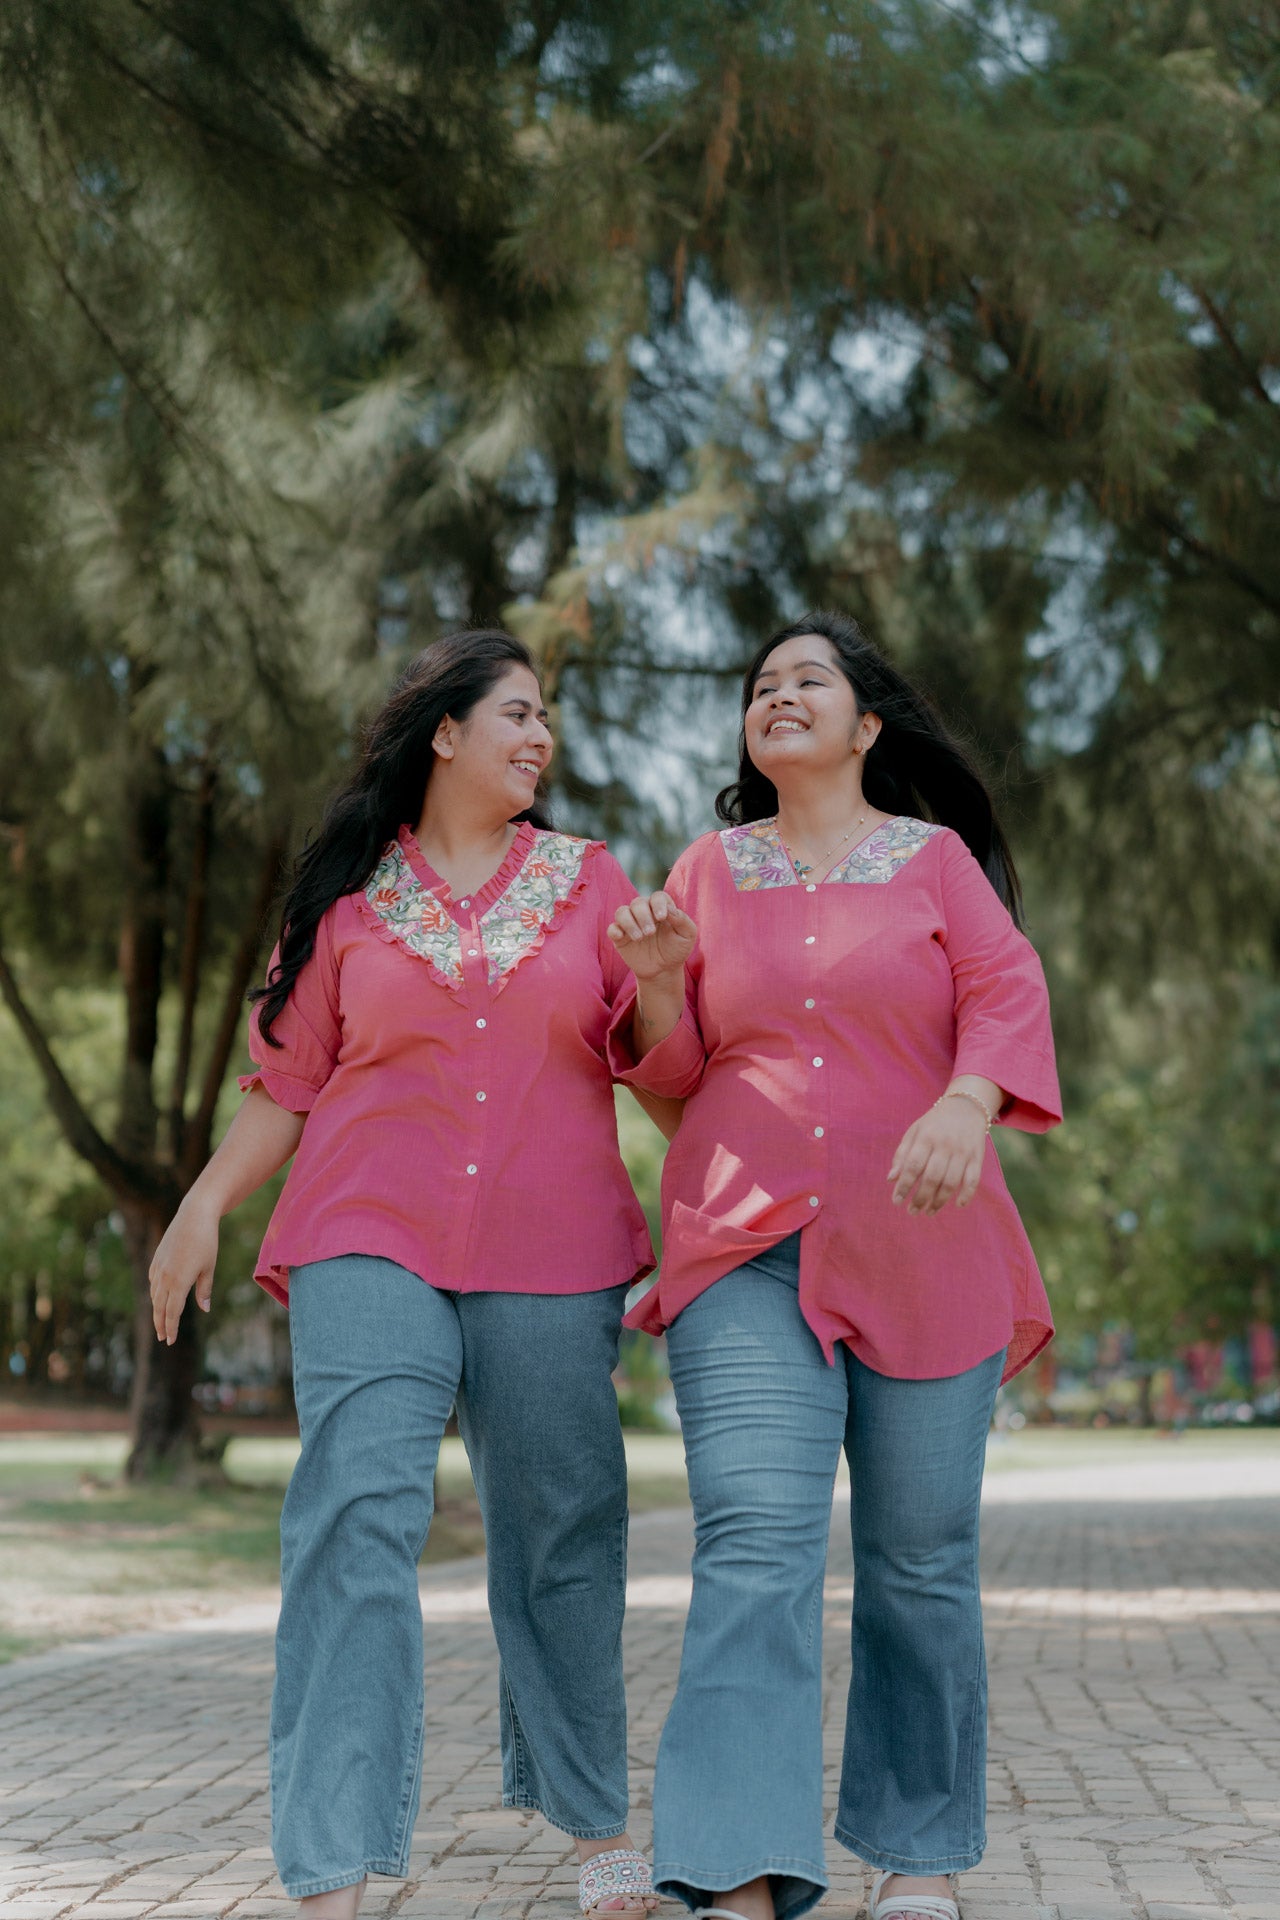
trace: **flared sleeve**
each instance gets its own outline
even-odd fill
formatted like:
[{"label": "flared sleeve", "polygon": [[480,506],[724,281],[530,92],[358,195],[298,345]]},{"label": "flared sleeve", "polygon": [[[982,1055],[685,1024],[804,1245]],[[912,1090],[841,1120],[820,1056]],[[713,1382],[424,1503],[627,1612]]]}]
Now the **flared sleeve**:
[{"label": "flared sleeve", "polygon": [[1029,940],[1019,931],[975,858],[957,834],[941,835],[941,893],[945,924],[941,936],[953,975],[956,1031],[955,1075],[971,1074],[990,1079],[1009,1096],[998,1120],[1028,1133],[1044,1132],[1060,1122],[1062,1116],[1046,985],[1040,960]]}]

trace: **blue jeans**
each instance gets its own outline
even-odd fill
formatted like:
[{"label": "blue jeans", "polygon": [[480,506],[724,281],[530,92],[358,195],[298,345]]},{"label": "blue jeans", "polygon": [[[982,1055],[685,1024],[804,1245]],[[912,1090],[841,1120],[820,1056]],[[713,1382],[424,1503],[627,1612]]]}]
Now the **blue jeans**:
[{"label": "blue jeans", "polygon": [[696,1527],[693,1588],[676,1696],[661,1739],[654,1792],[655,1882],[661,1891],[697,1906],[760,1875],[771,1875],[779,1920],[807,1912],[827,1888],[822,1832],[821,1640],[823,1585],[835,1476],[842,1445],[850,1463],[855,1584],[850,1690],[835,1837],[877,1868],[931,1876],[976,1865],[984,1847],[986,1682],[977,1565],[979,1499],[986,1438],[1004,1356],[948,1378],[914,1381],[879,1376],[842,1347],[831,1368],[798,1309],[799,1234],[716,1282],[680,1314],[667,1333],[670,1366],[684,1433]]},{"label": "blue jeans", "polygon": [[440,1440],[455,1398],[486,1527],[490,1610],[499,1650],[504,1804],[537,1809],[566,1833],[595,1838],[623,1832],[627,1817],[626,1718],[620,1651],[626,1574],[627,1493],[625,1458],[612,1379],[626,1287],[561,1295],[442,1292],[384,1258],[349,1255],[292,1270],[290,1324],[302,1449],[281,1512],[282,1598],[271,1731],[272,1843],[280,1878],[294,1899],[355,1883],[368,1872],[404,1876],[419,1799],[423,1732],[423,1630],[416,1570],[432,1517],[434,1474]]}]

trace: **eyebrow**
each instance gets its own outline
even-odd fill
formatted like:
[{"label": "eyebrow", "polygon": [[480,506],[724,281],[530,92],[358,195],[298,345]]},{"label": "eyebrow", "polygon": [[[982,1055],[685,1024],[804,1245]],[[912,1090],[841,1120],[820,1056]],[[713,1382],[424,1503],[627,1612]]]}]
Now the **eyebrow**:
[{"label": "eyebrow", "polygon": [[[805,660],[796,664],[795,672],[805,668],[815,668],[825,672],[832,673],[836,670],[827,663],[814,660]],[[761,670],[753,684],[758,685],[762,679],[777,676],[779,670],[766,668]]]},{"label": "eyebrow", "polygon": [[[502,711],[514,707],[532,711],[532,703],[522,697],[514,697],[503,703]],[[544,707],[540,707],[537,711],[537,717],[544,722],[548,717],[548,710]]]}]

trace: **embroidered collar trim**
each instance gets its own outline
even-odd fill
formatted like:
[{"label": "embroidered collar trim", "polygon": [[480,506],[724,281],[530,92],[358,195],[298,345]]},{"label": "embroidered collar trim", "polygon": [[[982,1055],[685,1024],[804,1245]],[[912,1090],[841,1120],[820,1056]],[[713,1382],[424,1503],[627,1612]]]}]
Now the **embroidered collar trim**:
[{"label": "embroidered collar trim", "polygon": [[[873,831],[830,871],[820,886],[851,884],[886,884],[934,836],[945,829],[909,816],[897,816]],[[776,820],[768,819],[722,830],[719,837],[736,891],[749,892],[779,887],[803,887],[777,832]]]},{"label": "embroidered collar trim", "polygon": [[515,970],[540,949],[547,936],[582,895],[590,881],[588,854],[603,845],[524,824],[501,868],[473,897],[471,909],[459,919],[444,882],[432,873],[408,828],[388,845],[364,892],[352,896],[361,915],[377,936],[426,962],[435,980],[457,993],[464,988],[462,928],[478,923],[490,992],[500,993]]}]

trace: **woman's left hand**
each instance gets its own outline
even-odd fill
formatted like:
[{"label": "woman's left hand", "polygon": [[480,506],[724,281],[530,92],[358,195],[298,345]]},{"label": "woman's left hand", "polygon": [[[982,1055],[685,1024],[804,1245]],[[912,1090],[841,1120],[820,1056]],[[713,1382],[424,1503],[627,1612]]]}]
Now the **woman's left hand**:
[{"label": "woman's left hand", "polygon": [[977,1190],[985,1157],[987,1130],[981,1113],[972,1099],[953,1097],[928,1110],[907,1129],[896,1151],[887,1178],[894,1183],[893,1205],[907,1204],[909,1215],[935,1214],[954,1196],[959,1209],[968,1206]]}]

